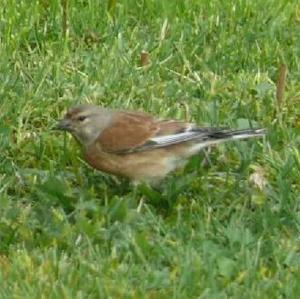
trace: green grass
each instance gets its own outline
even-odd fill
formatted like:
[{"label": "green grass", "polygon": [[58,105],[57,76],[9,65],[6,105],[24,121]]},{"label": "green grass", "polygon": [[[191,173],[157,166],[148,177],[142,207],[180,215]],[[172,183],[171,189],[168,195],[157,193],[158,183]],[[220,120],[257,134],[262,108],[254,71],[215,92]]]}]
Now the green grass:
[{"label": "green grass", "polygon": [[[300,6],[298,1],[279,0],[253,1],[248,0],[232,1],[203,0],[171,1],[111,1],[69,0],[68,29],[64,38],[60,1],[4,1],[0,8],[0,286],[0,298],[268,298],[299,298],[300,262],[300,181],[299,123],[300,109]],[[70,137],[50,130],[68,107],[80,102],[88,102],[115,108],[140,109],[161,117],[185,118],[182,103],[189,108],[188,119],[203,125],[245,127],[249,125],[267,127],[269,132],[266,139],[227,144],[211,150],[209,163],[201,168],[202,155],[193,159],[186,169],[171,176],[161,185],[161,195],[146,187],[135,190],[129,183],[92,170],[80,158],[80,150]],[[288,72],[284,105],[277,109],[275,95],[278,69],[283,62],[288,66]],[[261,190],[252,184],[249,177],[259,168],[263,170],[267,185]],[[140,68],[140,54],[143,49],[150,53],[151,64]],[[140,214],[136,210],[142,196],[146,198]]]}]

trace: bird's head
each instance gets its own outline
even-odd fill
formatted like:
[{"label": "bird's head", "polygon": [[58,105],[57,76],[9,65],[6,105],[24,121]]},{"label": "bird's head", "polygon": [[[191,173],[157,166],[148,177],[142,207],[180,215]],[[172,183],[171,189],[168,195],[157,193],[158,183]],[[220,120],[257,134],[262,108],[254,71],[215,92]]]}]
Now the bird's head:
[{"label": "bird's head", "polygon": [[85,147],[94,142],[95,140],[104,129],[108,127],[112,120],[112,111],[107,109],[92,105],[86,104],[84,105],[79,105],[71,108],[66,114],[63,119],[60,120],[57,125],[57,129],[70,132],[76,139],[79,143]]}]

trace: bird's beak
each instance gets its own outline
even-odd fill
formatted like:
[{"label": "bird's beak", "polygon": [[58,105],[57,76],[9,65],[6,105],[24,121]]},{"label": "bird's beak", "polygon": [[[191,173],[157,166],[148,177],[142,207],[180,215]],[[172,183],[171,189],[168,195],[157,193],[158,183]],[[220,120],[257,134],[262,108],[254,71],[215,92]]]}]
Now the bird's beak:
[{"label": "bird's beak", "polygon": [[58,130],[69,131],[71,127],[71,121],[68,119],[62,119],[60,120],[59,120],[55,128],[56,129]]}]

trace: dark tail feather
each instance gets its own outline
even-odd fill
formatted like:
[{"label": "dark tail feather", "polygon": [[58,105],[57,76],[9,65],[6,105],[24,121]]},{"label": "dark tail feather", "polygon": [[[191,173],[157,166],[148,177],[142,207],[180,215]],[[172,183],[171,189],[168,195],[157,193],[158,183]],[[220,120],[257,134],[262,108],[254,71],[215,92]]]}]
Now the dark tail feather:
[{"label": "dark tail feather", "polygon": [[[209,146],[218,144],[224,142],[234,140],[244,139],[256,137],[261,137],[265,135],[266,133],[266,129],[253,129],[237,130],[217,129],[212,129],[210,132],[206,132],[203,137],[203,134],[199,136],[199,139],[193,147],[192,145],[190,153],[191,155],[195,154],[204,148]],[[197,137],[193,140],[197,141]]]},{"label": "dark tail feather", "polygon": [[254,137],[260,137],[265,135],[266,133],[266,129],[262,128],[258,129],[254,129],[234,130],[217,130],[208,134],[209,138],[214,139],[229,139],[227,140],[244,139]]}]

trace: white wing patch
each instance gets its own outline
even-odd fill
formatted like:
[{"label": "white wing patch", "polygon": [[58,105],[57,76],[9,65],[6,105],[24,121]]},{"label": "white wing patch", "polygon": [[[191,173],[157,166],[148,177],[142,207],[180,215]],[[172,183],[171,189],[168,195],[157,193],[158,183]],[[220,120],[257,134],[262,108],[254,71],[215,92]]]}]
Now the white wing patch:
[{"label": "white wing patch", "polygon": [[182,143],[180,142],[194,141],[194,143],[190,145],[188,151],[190,155],[195,154],[205,147],[223,142],[227,140],[232,140],[245,139],[253,137],[260,137],[265,135],[266,131],[265,129],[255,129],[237,130],[233,130],[213,128],[203,128],[189,127],[183,132],[166,135],[157,136],[147,140],[145,144],[139,147],[128,150],[122,153],[143,151],[152,149],[165,147],[167,146]]},{"label": "white wing patch", "polygon": [[151,143],[155,143],[156,147],[160,147],[193,140],[197,140],[197,144],[191,149],[199,150],[204,147],[222,142],[226,140],[232,140],[245,139],[253,137],[259,137],[265,135],[265,130],[261,129],[251,130],[253,129],[245,130],[241,130],[233,131],[221,129],[217,129],[210,131],[205,130],[201,131],[201,129],[197,130],[193,127],[188,127],[185,132],[173,134],[154,137],[148,140]]},{"label": "white wing patch", "polygon": [[186,141],[192,139],[197,136],[199,136],[199,132],[187,131],[186,132],[173,134],[169,135],[159,136],[149,139],[150,142],[153,142],[159,145],[181,142],[182,141]]}]

